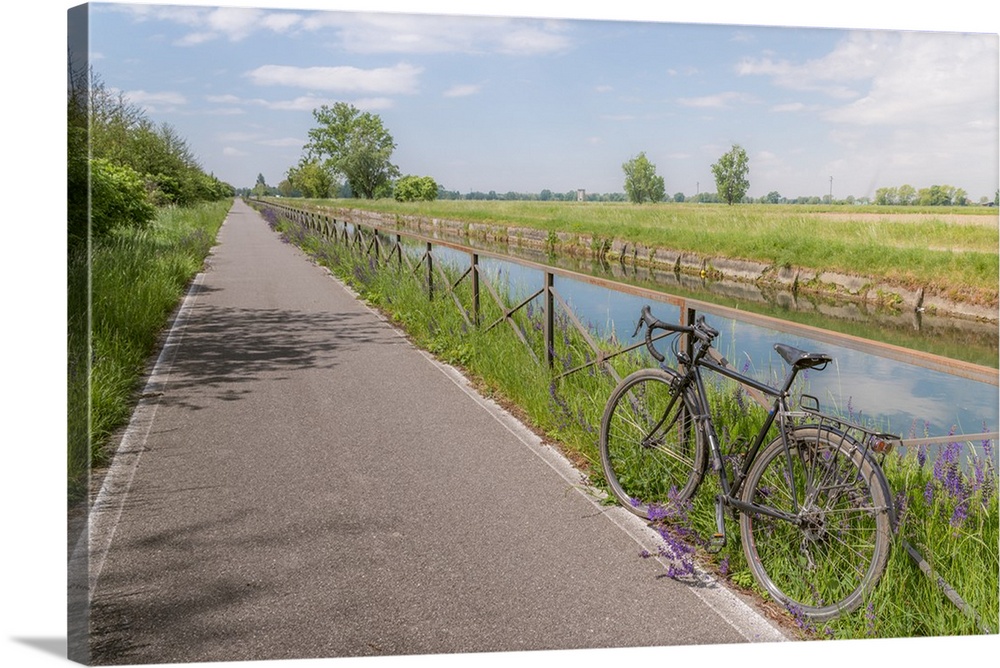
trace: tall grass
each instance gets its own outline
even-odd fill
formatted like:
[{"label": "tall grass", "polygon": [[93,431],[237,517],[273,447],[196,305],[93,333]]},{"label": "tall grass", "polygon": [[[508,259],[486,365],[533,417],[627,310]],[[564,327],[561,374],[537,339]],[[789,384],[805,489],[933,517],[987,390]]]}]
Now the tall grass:
[{"label": "tall grass", "polygon": [[113,432],[127,422],[136,401],[135,393],[163,329],[192,277],[200,270],[231,204],[230,200],[188,207],[162,209],[153,224],[144,230],[122,229],[105,238],[94,240],[89,257],[84,249],[73,250],[68,259],[69,302],[68,327],[70,357],[68,373],[69,407],[68,478],[71,501],[85,493],[89,469],[107,462],[106,444]]},{"label": "tall grass", "polygon": [[[925,451],[889,456],[885,468],[900,511],[899,527],[882,583],[859,610],[819,627],[789,612],[788,618],[808,638],[910,637],[998,632],[997,481],[989,450],[991,443],[985,443],[985,455],[960,462],[961,445],[952,445],[934,462]],[[604,404],[615,384],[609,375],[591,367],[558,380],[542,363],[541,315],[532,303],[514,315],[535,356],[503,321],[490,331],[467,324],[452,300],[439,289],[437,298],[429,299],[420,270],[412,271],[393,262],[381,263],[338,242],[331,242],[264,209],[273,227],[309,252],[405,329],[414,342],[450,363],[460,366],[485,394],[497,399],[565,452],[596,487],[604,487],[598,452],[598,432]],[[766,597],[757,587],[743,556],[736,519],[727,514],[728,546],[715,556],[703,550],[716,528],[714,496],[719,490],[715,476],[707,475],[693,501],[672,509],[672,516],[658,526],[664,541],[659,553],[673,561],[668,576],[681,578],[693,571],[696,562],[736,586]],[[744,453],[735,444],[753,440],[764,414],[732,381],[721,381],[708,386],[715,423],[726,446],[725,458],[736,467]],[[557,373],[590,361],[594,352],[558,313],[553,362]],[[909,541],[929,560],[936,574],[955,587],[975,613],[963,612],[946,599],[936,581],[925,576],[904,549],[903,540]],[[649,362],[637,353],[613,358],[612,364],[621,377]],[[502,316],[501,308],[483,297],[482,324],[489,324]],[[467,310],[472,302],[467,281],[458,285],[455,293]],[[453,282],[464,268],[449,270]]]}]

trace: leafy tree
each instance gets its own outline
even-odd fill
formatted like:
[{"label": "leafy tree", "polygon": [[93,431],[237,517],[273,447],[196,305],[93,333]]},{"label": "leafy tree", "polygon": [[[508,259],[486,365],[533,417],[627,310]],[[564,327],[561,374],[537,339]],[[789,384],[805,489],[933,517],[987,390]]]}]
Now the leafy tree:
[{"label": "leafy tree", "polygon": [[389,161],[396,146],[392,137],[384,127],[379,115],[360,111],[352,105],[338,101],[332,107],[324,105],[312,112],[319,125],[308,132],[309,142],[304,147],[310,158],[325,159],[324,166],[333,173],[343,175],[355,195],[370,199],[387,192],[393,178],[399,175],[399,169]]},{"label": "leafy tree", "polygon": [[683,203],[685,200],[685,196],[683,192],[677,192],[673,197],[673,201],[679,203]]},{"label": "leafy tree", "polygon": [[718,195],[724,201],[730,205],[743,199],[749,187],[747,176],[749,172],[748,157],[744,149],[737,144],[733,144],[731,150],[721,156],[719,160],[710,167],[715,177]]},{"label": "leafy tree", "polygon": [[897,189],[897,200],[900,205],[912,205],[916,199],[917,194],[915,188],[909,184],[904,184]]},{"label": "leafy tree", "polygon": [[776,204],[780,203],[782,199],[780,194],[776,191],[770,191],[764,198],[764,202],[770,204]]},{"label": "leafy tree", "polygon": [[429,176],[420,177],[411,175],[407,175],[402,177],[396,182],[393,195],[396,200],[401,202],[416,201],[432,201],[438,198],[439,188],[435,180]]},{"label": "leafy tree", "polygon": [[328,198],[339,186],[330,171],[316,159],[302,158],[297,167],[290,168],[287,174],[288,180],[293,190],[298,191],[303,196],[309,198]]},{"label": "leafy tree", "polygon": [[646,201],[658,202],[663,200],[665,196],[665,188],[664,179],[656,174],[655,165],[646,158],[644,152],[640,152],[638,156],[634,157],[622,165],[625,176],[624,188],[630,202],[640,204]]}]

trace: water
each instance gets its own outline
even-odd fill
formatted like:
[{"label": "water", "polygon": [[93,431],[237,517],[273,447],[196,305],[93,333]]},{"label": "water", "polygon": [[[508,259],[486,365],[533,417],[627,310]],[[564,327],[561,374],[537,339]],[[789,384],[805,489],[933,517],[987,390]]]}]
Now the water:
[{"label": "water", "polygon": [[[787,367],[772,347],[778,341],[807,351],[828,353],[835,361],[823,371],[808,371],[799,375],[795,390],[819,397],[823,411],[853,416],[855,420],[907,438],[929,437],[997,431],[1000,393],[997,386],[970,380],[925,368],[715,315],[706,315],[706,321],[721,333],[715,344],[737,369],[748,368],[751,376],[775,385],[786,375]],[[605,339],[613,334],[623,346],[638,342],[632,335],[642,306],[650,304],[655,315],[663,320],[677,322],[680,314],[677,307],[664,303],[651,303],[649,299],[556,275],[554,287],[582,322]],[[518,300],[540,289],[543,279],[543,270],[509,261],[483,257],[479,265],[497,289],[506,282],[514,299]],[[450,264],[462,270],[469,266],[469,254],[438,246],[433,250],[437,261]]]}]

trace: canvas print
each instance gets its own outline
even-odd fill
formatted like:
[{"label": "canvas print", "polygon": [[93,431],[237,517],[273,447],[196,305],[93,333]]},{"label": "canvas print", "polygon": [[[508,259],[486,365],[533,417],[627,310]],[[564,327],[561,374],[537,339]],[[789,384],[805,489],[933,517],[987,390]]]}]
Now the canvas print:
[{"label": "canvas print", "polygon": [[998,34],[987,32],[929,32],[169,4],[89,3],[68,10],[67,126],[68,656],[88,666],[376,657],[518,657],[519,653],[642,648],[676,651],[707,646],[840,648],[848,640],[979,637],[998,634]]}]

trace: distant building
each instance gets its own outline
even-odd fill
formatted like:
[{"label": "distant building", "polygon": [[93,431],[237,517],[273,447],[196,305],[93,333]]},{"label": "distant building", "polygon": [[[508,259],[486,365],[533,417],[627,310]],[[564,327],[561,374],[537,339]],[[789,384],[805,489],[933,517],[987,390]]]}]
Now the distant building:
[{"label": "distant building", "polygon": [[577,189],[577,201],[581,202],[586,201],[586,193],[585,189]]}]

